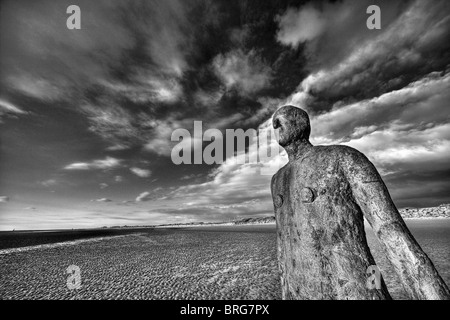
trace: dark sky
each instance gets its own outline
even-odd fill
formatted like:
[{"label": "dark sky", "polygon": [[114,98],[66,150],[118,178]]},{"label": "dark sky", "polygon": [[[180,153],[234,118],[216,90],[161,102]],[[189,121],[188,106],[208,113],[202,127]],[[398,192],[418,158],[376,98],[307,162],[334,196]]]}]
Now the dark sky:
[{"label": "dark sky", "polygon": [[[38,229],[153,224],[196,221],[218,221],[271,214],[270,176],[258,174],[258,165],[233,163],[229,157],[223,164],[175,165],[171,159],[171,134],[177,127],[193,131],[194,121],[202,121],[205,129],[268,128],[272,113],[287,102],[303,108],[310,114],[312,129],[311,139],[314,144],[345,144],[363,151],[380,171],[397,206],[433,206],[450,201],[450,130],[448,106],[450,95],[450,1],[339,1],[328,2],[239,0],[99,1],[0,1],[0,229]],[[368,30],[366,7],[375,3],[381,7],[381,30]],[[81,30],[66,29],[67,7],[73,3],[81,8]],[[283,154],[274,160],[284,164],[287,157]]]}]

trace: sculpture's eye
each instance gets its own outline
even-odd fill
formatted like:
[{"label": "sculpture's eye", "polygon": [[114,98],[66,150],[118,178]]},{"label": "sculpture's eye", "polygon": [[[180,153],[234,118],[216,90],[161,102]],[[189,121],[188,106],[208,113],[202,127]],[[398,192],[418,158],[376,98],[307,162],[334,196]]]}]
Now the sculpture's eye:
[{"label": "sculpture's eye", "polygon": [[276,117],[273,121],[273,128],[276,129],[280,127],[281,127],[281,123],[279,119],[277,118]]}]

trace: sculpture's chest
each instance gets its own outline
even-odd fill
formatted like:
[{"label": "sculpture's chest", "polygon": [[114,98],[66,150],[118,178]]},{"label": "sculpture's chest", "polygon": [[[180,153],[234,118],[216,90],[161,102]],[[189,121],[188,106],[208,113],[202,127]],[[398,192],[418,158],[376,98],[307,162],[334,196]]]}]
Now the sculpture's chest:
[{"label": "sculpture's chest", "polygon": [[287,166],[279,176],[274,186],[274,204],[276,212],[292,216],[302,213],[304,217],[313,216],[309,218],[315,219],[319,218],[328,211],[329,204],[338,204],[341,198],[348,196],[349,188],[348,182],[340,168],[339,163],[335,161],[324,160],[319,157],[311,157],[298,162],[294,162]]}]

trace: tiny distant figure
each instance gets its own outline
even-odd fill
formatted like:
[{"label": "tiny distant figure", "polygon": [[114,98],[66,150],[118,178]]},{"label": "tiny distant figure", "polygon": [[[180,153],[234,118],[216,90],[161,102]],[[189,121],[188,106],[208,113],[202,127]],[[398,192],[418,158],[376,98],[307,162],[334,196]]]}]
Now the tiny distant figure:
[{"label": "tiny distant figure", "polygon": [[[374,261],[367,243],[364,227],[364,217],[368,220],[389,259],[399,276],[406,291],[412,299],[450,299],[450,291],[432,263],[411,234],[395,206],[383,181],[373,164],[360,152],[348,146],[314,146],[309,142],[310,126],[308,114],[302,109],[292,106],[284,106],[273,114],[273,128],[278,129],[279,137],[278,142],[287,152],[290,161],[272,177],[271,187],[277,226],[277,240],[278,260],[281,277],[283,299],[392,299]],[[378,274],[377,286],[369,285],[368,279],[376,275],[375,270]]]}]

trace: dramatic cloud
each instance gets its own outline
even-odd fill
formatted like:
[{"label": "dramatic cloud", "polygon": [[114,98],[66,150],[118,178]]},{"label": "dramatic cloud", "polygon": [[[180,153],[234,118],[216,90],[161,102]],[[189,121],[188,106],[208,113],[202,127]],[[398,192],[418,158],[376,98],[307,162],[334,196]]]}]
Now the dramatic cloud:
[{"label": "dramatic cloud", "polygon": [[227,89],[236,88],[246,93],[251,93],[259,90],[265,87],[269,83],[271,76],[270,77],[271,69],[267,66],[264,63],[255,51],[251,51],[247,54],[245,54],[241,51],[227,53],[226,55],[220,55],[216,57],[213,63],[218,76],[222,78],[227,88]]},{"label": "dramatic cloud", "polygon": [[[149,66],[155,70],[164,70],[164,74],[154,73],[151,78],[142,78],[148,85],[149,92],[160,93],[164,100],[168,95],[164,90],[170,90],[170,86],[165,85],[168,76],[178,77],[186,67],[182,47],[187,44],[182,29],[188,25],[185,2],[169,0],[162,6],[153,1],[142,3],[130,3],[126,1],[100,2],[80,1],[76,4],[82,8],[82,31],[72,32],[65,27],[66,9],[71,2],[62,0],[56,4],[51,1],[44,1],[30,9],[19,4],[8,3],[4,8],[9,14],[2,15],[2,27],[13,30],[28,40],[24,42],[9,35],[2,33],[3,57],[2,61],[7,68],[5,76],[14,88],[32,96],[43,99],[61,99],[68,93],[80,90],[108,78],[108,69],[111,65],[120,69],[120,58],[124,51],[135,49],[139,42],[141,53],[151,58],[152,64]],[[19,50],[23,53],[22,65],[17,64],[13,54]],[[113,38],[107,40],[106,34],[114,34]],[[11,73],[16,68],[21,72]],[[51,12],[53,19],[47,19]],[[128,67],[134,69],[133,62]]]},{"label": "dramatic cloud", "polygon": [[[253,163],[238,164],[243,155],[229,156],[222,164],[174,165],[170,154],[176,145],[198,152],[210,143],[194,135],[194,121],[202,121],[202,130],[217,129],[224,134],[227,129],[270,129],[272,113],[284,104],[293,104],[308,111],[312,124],[311,140],[313,144],[345,144],[363,151],[381,172],[397,206],[431,206],[450,201],[449,129],[450,69],[450,6],[447,0],[425,1],[376,1],[381,10],[381,30],[370,30],[366,27],[368,0],[310,1],[270,0],[262,2],[194,1],[171,0],[167,1],[77,1],[82,11],[82,30],[66,29],[68,0],[18,1],[1,1],[0,20],[0,93],[1,143],[0,147],[2,194],[14,195],[14,201],[3,200],[0,221],[9,227],[100,226],[108,224],[152,224],[158,222],[214,221],[273,214],[269,176],[260,172],[269,165],[276,169],[288,161],[285,153]],[[181,141],[171,141],[172,132],[186,128],[192,136]],[[39,215],[23,212],[27,206],[39,207]],[[252,157],[257,141],[252,139],[246,147]],[[115,206],[96,203],[94,199],[106,201],[105,191]],[[226,138],[216,141],[225,147]],[[271,139],[269,147],[278,147]]]},{"label": "dramatic cloud", "polygon": [[[270,192],[270,181],[273,174],[287,162],[286,152],[281,152],[279,156],[261,157],[259,163],[252,163],[248,159],[258,159],[258,155],[269,154],[267,150],[280,150],[274,135],[270,135],[267,146],[260,141],[258,150],[258,136],[250,141],[249,152],[228,158],[225,162],[210,173],[212,180],[204,183],[181,186],[162,198],[169,200],[182,200],[186,206],[175,209],[179,213],[192,213],[196,210],[208,210],[211,215],[220,213],[226,217],[230,216],[269,213],[272,208],[272,204]],[[267,131],[271,130],[271,118],[260,125],[261,135],[268,136]],[[183,179],[189,179],[189,176],[184,176]]]},{"label": "dramatic cloud", "polygon": [[5,196],[0,196],[0,203],[5,203],[9,201],[9,197]]},{"label": "dramatic cloud", "polygon": [[[311,111],[316,112],[329,111],[333,106],[344,105],[351,101],[374,97],[389,91],[398,89],[434,71],[448,69],[448,61],[445,54],[450,47],[446,40],[450,35],[450,21],[447,14],[449,5],[444,1],[438,1],[430,8],[425,1],[416,1],[408,7],[397,18],[386,26],[386,21],[381,30],[358,39],[353,39],[353,45],[346,46],[341,40],[348,41],[345,33],[339,37],[339,48],[345,51],[339,56],[343,59],[331,65],[329,60],[325,62],[319,62],[313,57],[320,56],[322,51],[335,54],[336,50],[321,47],[311,48],[313,52],[310,62],[317,70],[302,81],[299,92],[292,99],[292,103],[301,103]],[[343,10],[349,10],[354,7],[334,4]],[[367,28],[359,28],[355,30],[364,30],[368,32]],[[347,22],[342,24],[347,27]]]},{"label": "dramatic cloud", "polygon": [[[369,30],[366,26],[366,22],[369,15],[365,12],[373,2],[366,0],[345,0],[340,2],[310,2],[299,8],[290,8],[283,14],[278,16],[279,29],[277,33],[277,38],[280,43],[294,47],[306,43],[306,52],[310,64],[316,68],[337,65],[342,62],[357,45],[363,47],[369,42],[378,38],[382,33],[397,27],[392,25],[405,10],[409,2],[393,1],[383,1],[377,4],[382,11],[381,30]],[[401,30],[397,34],[404,34],[406,30]]]},{"label": "dramatic cloud", "polygon": [[[335,19],[346,12],[350,13],[361,5],[347,6],[343,3],[326,4],[321,10],[315,8],[318,18],[337,12],[333,19],[320,20],[320,32],[306,42],[310,54],[309,61],[311,68],[316,70],[303,80],[298,88],[286,101],[310,111],[313,143],[330,144],[343,143],[361,150],[373,161],[384,176],[396,201],[401,205],[412,203],[419,206],[448,200],[442,192],[450,186],[445,180],[450,169],[448,165],[448,116],[447,107],[450,96],[449,62],[445,53],[449,48],[447,39],[450,34],[449,6],[445,1],[435,1],[431,7],[426,2],[416,1],[406,6],[395,4],[397,10],[385,10],[386,3],[381,5],[382,12],[390,12],[388,16],[382,15],[382,29],[369,35],[366,28],[352,28],[353,18],[335,26]],[[294,47],[300,40],[288,42],[280,35],[295,31],[295,25],[285,23],[298,18],[302,11],[313,7],[305,7],[296,12],[297,17],[290,11],[280,18],[279,40]],[[417,200],[417,192],[411,186],[415,184],[421,185],[429,191],[427,201],[423,195]],[[338,40],[329,42],[334,31],[341,33],[337,49],[333,51],[331,46]],[[331,59],[323,59],[331,52],[336,56]],[[352,45],[344,45],[350,40]]]},{"label": "dramatic cloud", "polygon": [[430,127],[439,124],[446,123],[448,119],[447,104],[450,98],[450,92],[446,89],[450,88],[450,74],[443,74],[435,72],[425,76],[421,79],[406,86],[401,89],[392,91],[371,99],[363,100],[349,104],[336,104],[330,112],[316,116],[312,121],[312,133],[316,140],[327,143],[347,141],[351,138],[358,138],[377,130],[385,128],[395,122],[398,128],[401,124],[407,130]]},{"label": "dramatic cloud", "polygon": [[[166,121],[156,121],[150,124],[156,128],[156,130],[154,134],[145,145],[144,150],[151,151],[159,155],[170,156],[174,147],[178,145],[179,148],[192,148],[192,150],[202,148],[202,141],[193,136],[193,131],[194,119],[187,119],[180,121],[169,119]],[[181,141],[172,141],[172,133],[177,129],[184,129],[190,132],[191,136],[186,138]],[[203,128],[205,131],[207,128]]]},{"label": "dramatic cloud", "polygon": [[302,42],[309,40],[313,40],[323,32],[327,23],[326,16],[332,17],[332,14],[324,14],[313,8],[312,5],[307,5],[298,11],[292,8],[288,9],[284,15],[278,18],[280,27],[280,31],[277,35],[278,40],[284,44],[295,46]]},{"label": "dramatic cloud", "polygon": [[[364,152],[376,165],[392,190],[393,196],[402,204],[413,200],[415,193],[408,194],[409,187],[405,189],[398,179],[405,179],[405,173],[421,171],[436,176],[434,181],[424,182],[431,185],[440,179],[441,172],[449,169],[447,160],[449,152],[448,119],[447,104],[449,100],[450,84],[446,66],[437,60],[445,70],[441,72],[426,72],[428,61],[419,73],[415,72],[416,79],[406,77],[400,80],[396,74],[387,73],[395,62],[399,73],[413,72],[409,69],[412,63],[402,50],[396,55],[396,50],[418,37],[423,38],[419,32],[415,33],[410,29],[423,29],[424,21],[418,26],[413,24],[423,9],[420,3],[416,3],[407,8],[404,13],[397,16],[398,4],[383,21],[385,32],[365,37],[366,32],[351,31],[353,23],[346,20],[359,8],[365,12],[364,4],[353,7],[345,3],[325,4],[320,10],[311,4],[298,10],[288,9],[285,14],[276,18],[280,25],[278,40],[295,47],[301,42],[308,42],[308,50],[321,54],[322,50],[328,53],[334,52],[331,47],[320,47],[319,42],[331,35],[338,22],[343,24],[340,30],[345,30],[355,44],[346,47],[337,55],[344,59],[333,64],[311,57],[310,63],[320,70],[303,79],[298,92],[293,92],[290,97],[273,101],[267,100],[263,108],[274,110],[273,103],[278,106],[291,102],[310,111],[312,127],[312,142],[316,144],[346,144]],[[178,213],[191,212],[217,204],[241,209],[239,213],[255,213],[254,208],[239,205],[255,197],[260,205],[259,210],[270,213],[271,205],[269,187],[270,177],[258,175],[258,166],[247,164],[239,165],[234,163],[235,158],[228,160],[216,170],[212,181],[180,187],[169,196],[184,199],[189,207],[177,209]],[[447,23],[444,14],[437,13],[444,2],[440,2],[433,10],[437,15],[428,14],[424,19],[442,19],[441,22],[427,22],[436,29],[429,33],[430,41],[445,42],[441,26]],[[282,154],[271,161],[286,164],[286,155]],[[396,41],[398,34],[404,34],[409,40]],[[442,181],[438,190],[449,184]],[[382,58],[382,56],[393,56],[392,60]],[[365,15],[357,21],[365,22]],[[260,194],[256,196],[254,190],[259,190]],[[417,49],[409,47],[410,53]],[[373,92],[364,91],[365,86]],[[422,63],[426,57],[420,57]],[[302,24],[309,24],[305,29]],[[271,125],[269,120],[264,125]],[[349,80],[349,76],[357,78]]]}]

